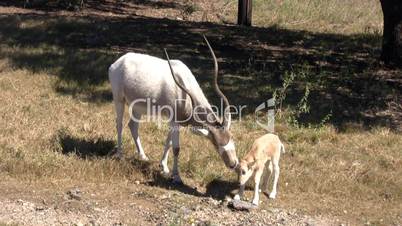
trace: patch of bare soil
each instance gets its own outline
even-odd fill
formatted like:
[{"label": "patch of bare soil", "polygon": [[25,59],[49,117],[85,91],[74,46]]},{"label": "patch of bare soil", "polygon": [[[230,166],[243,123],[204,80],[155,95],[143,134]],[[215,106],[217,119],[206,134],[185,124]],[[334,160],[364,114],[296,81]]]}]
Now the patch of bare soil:
[{"label": "patch of bare soil", "polygon": [[229,208],[227,201],[219,200],[208,197],[199,197],[182,193],[174,189],[170,190],[137,183],[121,184],[109,184],[97,185],[80,183],[79,187],[67,182],[55,181],[50,184],[45,184],[22,182],[7,177],[3,177],[0,184],[0,190],[2,194],[0,198],[0,223],[15,223],[23,225],[152,225],[160,224],[165,225],[173,224],[184,225],[270,225],[335,225],[340,223],[321,216],[310,216],[302,214],[294,210],[287,210],[275,208],[262,208],[248,212],[236,211]]}]

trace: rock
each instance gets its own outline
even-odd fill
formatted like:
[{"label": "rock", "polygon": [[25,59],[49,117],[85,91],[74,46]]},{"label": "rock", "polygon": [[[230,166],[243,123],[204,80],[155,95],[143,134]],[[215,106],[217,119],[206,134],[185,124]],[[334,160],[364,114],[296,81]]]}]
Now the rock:
[{"label": "rock", "polygon": [[160,198],[161,200],[170,199],[172,195],[169,193],[165,194],[164,194],[160,196]]},{"label": "rock", "polygon": [[37,211],[42,211],[46,209],[44,206],[36,206],[35,209]]},{"label": "rock", "polygon": [[94,207],[93,210],[97,212],[105,212],[100,208]]},{"label": "rock", "polygon": [[185,216],[190,214],[192,212],[191,209],[188,208],[183,206],[183,207],[180,208],[181,211],[184,216],[185,214]]},{"label": "rock", "polygon": [[243,211],[247,210],[248,211],[259,208],[255,205],[249,202],[244,201],[240,200],[234,200],[231,202],[229,202],[228,206],[237,210]]},{"label": "rock", "polygon": [[214,199],[210,197],[202,199],[202,201],[207,203],[210,204],[214,205],[216,206],[220,204],[220,201]]},{"label": "rock", "polygon": [[225,199],[226,202],[231,202],[232,200],[232,198],[228,196],[226,196]]},{"label": "rock", "polygon": [[89,223],[90,226],[97,226],[98,224],[97,225],[95,220],[90,220]]},{"label": "rock", "polygon": [[314,224],[310,223],[312,222],[307,221],[303,223],[305,224],[303,225],[308,226],[314,226]]},{"label": "rock", "polygon": [[82,199],[81,196],[81,191],[77,188],[73,188],[75,189],[72,189],[68,191],[67,190],[67,195],[68,195],[70,199],[80,200]]},{"label": "rock", "polygon": [[201,210],[201,207],[198,205],[196,205],[192,207],[193,212],[194,211],[198,211]]}]

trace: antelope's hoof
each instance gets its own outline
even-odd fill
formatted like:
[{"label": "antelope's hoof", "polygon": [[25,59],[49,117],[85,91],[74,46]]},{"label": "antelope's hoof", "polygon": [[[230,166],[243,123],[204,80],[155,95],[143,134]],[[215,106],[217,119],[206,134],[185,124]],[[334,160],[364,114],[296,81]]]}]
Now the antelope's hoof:
[{"label": "antelope's hoof", "polygon": [[170,172],[169,168],[165,165],[162,163],[160,163],[159,166],[161,170],[161,174],[165,175],[163,176],[168,176]]},{"label": "antelope's hoof", "polygon": [[271,199],[275,199],[276,197],[276,193],[272,193],[272,191],[269,195],[270,200]]},{"label": "antelope's hoof", "polygon": [[259,200],[253,200],[252,203],[253,205],[258,206],[259,204]]},{"label": "antelope's hoof", "polygon": [[118,160],[122,160],[123,158],[123,152],[121,148],[114,148],[109,154],[109,156],[113,159]]},{"label": "antelope's hoof", "polygon": [[143,155],[139,154],[141,155],[139,156],[140,160],[145,161],[149,161],[149,159],[145,154]]}]

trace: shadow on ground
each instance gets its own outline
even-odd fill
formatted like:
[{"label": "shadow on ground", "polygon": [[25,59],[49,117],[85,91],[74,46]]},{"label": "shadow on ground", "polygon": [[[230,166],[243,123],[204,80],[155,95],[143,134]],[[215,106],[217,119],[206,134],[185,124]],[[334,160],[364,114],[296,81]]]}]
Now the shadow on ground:
[{"label": "shadow on ground", "polygon": [[156,172],[154,172],[153,176],[152,181],[148,182],[147,185],[154,186],[162,188],[169,190],[176,190],[183,193],[199,197],[203,197],[204,195],[205,194],[199,192],[196,188],[190,185],[184,183],[180,184],[175,184],[169,176],[162,175],[160,171]]},{"label": "shadow on ground", "polygon": [[205,193],[198,191],[196,187],[186,184],[187,183],[181,184],[174,184],[170,178],[161,174],[160,172],[154,172],[152,181],[148,182],[147,185],[160,187],[165,189],[172,190],[176,190],[186,194],[195,196],[200,197],[210,197],[217,200],[224,200],[229,194],[234,195],[233,191],[238,190],[238,184],[234,182],[221,180],[219,179],[215,179],[207,184]]},{"label": "shadow on ground", "polygon": [[220,179],[215,179],[213,180],[208,184],[207,183],[205,196],[212,197],[215,199],[220,200],[224,200],[226,196],[231,195],[232,198],[234,195],[234,191],[238,189],[239,189],[239,184],[235,182],[222,180]]},{"label": "shadow on ground", "polygon": [[58,142],[61,148],[61,152],[66,155],[71,154],[75,154],[80,157],[85,159],[89,158],[98,157],[104,157],[109,156],[113,149],[115,145],[114,141],[106,140],[102,138],[90,140],[75,137],[69,134],[64,131],[59,131],[57,137]]},{"label": "shadow on ground", "polygon": [[[380,48],[380,37],[375,35],[353,35],[323,34],[282,29],[276,27],[262,28],[244,28],[208,23],[190,22],[134,16],[120,17],[87,15],[78,13],[69,15],[60,15],[56,13],[43,13],[17,14],[0,16],[0,40],[4,48],[0,52],[0,58],[8,58],[14,67],[27,69],[36,72],[44,71],[56,74],[60,78],[54,89],[59,93],[98,102],[109,102],[111,97],[107,82],[107,70],[110,64],[125,52],[131,51],[149,54],[163,58],[162,48],[167,48],[172,58],[180,59],[190,67],[212,103],[218,101],[211,88],[211,73],[213,66],[209,53],[202,39],[202,33],[207,35],[219,59],[222,88],[233,105],[247,105],[246,114],[254,112],[255,107],[272,96],[274,90],[281,86],[286,76],[292,73],[296,75],[295,81],[289,88],[284,106],[296,106],[303,95],[306,85],[310,90],[309,101],[311,112],[301,118],[304,123],[319,124],[324,117],[331,114],[330,122],[339,127],[348,123],[361,123],[368,126],[385,125],[394,128],[399,126],[400,114],[389,113],[390,103],[400,103],[402,82],[398,78],[399,72],[392,72],[390,79],[389,73],[376,63]],[[150,1],[138,1],[144,4]]]},{"label": "shadow on ground", "polygon": [[[120,14],[124,14],[128,13],[132,10],[139,9],[143,7],[147,7],[159,9],[161,8],[184,9],[186,5],[179,3],[175,2],[163,1],[141,0],[110,1],[106,0],[101,1],[97,0],[85,0],[83,5],[83,9],[97,10],[101,12]],[[66,4],[59,4],[60,1],[41,1],[29,0],[31,1],[23,0],[3,0],[0,2],[0,6],[17,7],[21,7],[31,9],[41,10],[49,12],[62,10],[67,9],[73,10],[75,7],[66,7]]]},{"label": "shadow on ground", "polygon": [[[211,197],[217,200],[223,200],[227,194],[229,194],[238,187],[237,183],[216,179],[209,183],[206,187],[206,192],[204,193],[200,192],[197,188],[186,183],[178,184],[173,183],[169,175],[163,175],[161,172],[158,164],[151,161],[143,161],[134,157],[127,159],[123,159],[120,161],[126,161],[131,166],[129,171],[140,172],[144,178],[148,178],[149,180],[146,184],[150,186],[154,186],[170,190],[176,190],[183,193],[199,197]],[[66,155],[74,154],[83,159],[102,158],[110,158],[114,153],[115,142],[113,141],[102,138],[94,139],[83,139],[70,134],[67,130],[62,129],[57,132],[56,139],[56,143],[61,147],[60,152]],[[129,172],[127,173],[131,174],[134,172]]]}]

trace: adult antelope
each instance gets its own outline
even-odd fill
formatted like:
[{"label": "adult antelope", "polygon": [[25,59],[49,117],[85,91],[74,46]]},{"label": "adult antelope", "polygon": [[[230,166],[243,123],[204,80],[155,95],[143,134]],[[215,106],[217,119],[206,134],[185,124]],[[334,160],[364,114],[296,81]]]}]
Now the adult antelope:
[{"label": "adult antelope", "polygon": [[151,101],[153,106],[164,107],[162,113],[168,116],[170,128],[165,143],[161,166],[164,173],[169,174],[167,163],[170,146],[173,146],[174,161],[172,174],[173,182],[181,183],[178,168],[178,161],[180,148],[179,143],[179,126],[192,126],[197,133],[206,136],[214,145],[227,167],[234,169],[238,163],[233,140],[230,131],[231,117],[228,100],[219,87],[217,82],[218,72],[218,64],[213,50],[205,36],[205,41],[211,53],[214,63],[214,89],[218,96],[223,99],[225,108],[222,120],[215,114],[211,106],[189,68],[179,60],[170,60],[165,49],[166,60],[147,55],[134,53],[127,53],[111,65],[109,69],[109,79],[111,84],[116,112],[117,142],[117,154],[121,156],[123,117],[125,102],[131,105],[129,109],[131,116],[128,124],[140,158],[144,160],[148,160],[142,147],[138,131],[141,115],[147,113],[147,102]]}]

